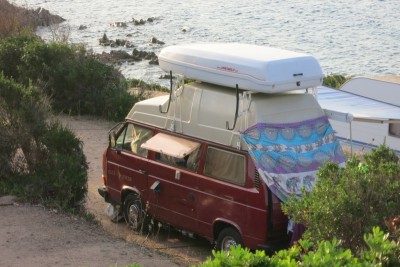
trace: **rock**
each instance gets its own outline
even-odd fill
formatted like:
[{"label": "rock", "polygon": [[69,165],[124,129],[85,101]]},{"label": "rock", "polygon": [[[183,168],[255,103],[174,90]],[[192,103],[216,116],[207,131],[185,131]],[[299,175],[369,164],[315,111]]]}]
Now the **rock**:
[{"label": "rock", "polygon": [[147,21],[149,22],[153,22],[154,20],[154,18],[148,18]]},{"label": "rock", "polygon": [[123,22],[113,22],[115,23],[110,23],[110,26],[115,27],[122,27],[124,28],[128,26],[127,23]]},{"label": "rock", "polygon": [[134,46],[134,45],[130,43],[130,41],[122,39],[116,39],[114,44],[116,44],[113,46],[123,46],[129,48],[133,48]]},{"label": "rock", "polygon": [[60,16],[51,14],[49,11],[43,8],[38,8],[34,10],[26,10],[24,15],[36,25],[41,26],[49,26],[53,24],[57,24],[61,23],[65,21],[65,19]]},{"label": "rock", "polygon": [[104,33],[102,38],[99,39],[99,45],[105,46],[109,46],[111,45],[111,41],[110,41],[105,33]]},{"label": "rock", "polygon": [[153,57],[151,53],[149,53],[143,58],[146,60],[151,60]]},{"label": "rock", "polygon": [[87,29],[87,26],[85,25],[80,25],[78,29],[79,30],[83,30]]},{"label": "rock", "polygon": [[128,53],[126,51],[116,50],[112,50],[110,53],[110,54],[113,58],[118,60],[125,59],[130,59],[132,56]]},{"label": "rock", "polygon": [[158,40],[157,38],[153,37],[150,39],[150,43],[154,44],[158,44],[162,45],[166,43],[163,42]]},{"label": "rock", "polygon": [[133,58],[130,54],[124,51],[118,50],[112,50],[110,53],[104,52],[101,54],[97,54],[96,57],[99,61],[110,64],[120,64],[123,62],[130,62],[132,65]]},{"label": "rock", "polygon": [[0,206],[3,206],[12,205],[17,201],[17,197],[12,195],[8,195],[0,197]]},{"label": "rock", "polygon": [[149,63],[151,65],[159,65],[158,58],[154,58],[150,60]]},{"label": "rock", "polygon": [[144,23],[146,22],[142,19],[139,20],[133,19],[133,22],[135,26],[142,25],[146,24]]},{"label": "rock", "polygon": [[107,46],[116,47],[123,46],[127,48],[133,48],[134,46],[130,41],[123,39],[116,39],[115,41],[111,40],[110,41],[105,33],[102,38],[99,39],[99,44],[103,46]]}]

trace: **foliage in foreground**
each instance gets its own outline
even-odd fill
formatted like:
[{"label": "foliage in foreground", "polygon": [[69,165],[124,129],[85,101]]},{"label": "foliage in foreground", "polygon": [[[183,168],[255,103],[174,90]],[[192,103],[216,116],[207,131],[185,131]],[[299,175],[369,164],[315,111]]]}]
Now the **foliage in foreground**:
[{"label": "foliage in foreground", "polygon": [[114,68],[99,61],[82,46],[56,42],[46,43],[38,37],[29,35],[18,36],[0,39],[0,70],[6,77],[11,78],[25,86],[32,84],[39,88],[52,100],[51,104],[53,111],[74,114],[96,115],[112,120],[122,120],[137,98],[127,92],[127,80]]},{"label": "foliage in foreground", "polygon": [[363,237],[363,233],[370,232],[375,225],[386,231],[389,230],[386,222],[400,215],[400,169],[399,160],[395,153],[386,146],[382,144],[378,149],[374,149],[370,152],[364,155],[365,162],[361,163],[360,159],[353,157],[347,164],[345,168],[341,168],[335,163],[328,163],[318,173],[319,179],[311,192],[303,194],[303,198],[297,199],[293,198],[283,207],[285,212],[295,221],[304,224],[307,228],[304,237],[314,242],[321,240],[331,240],[335,237],[342,240],[344,248],[350,248],[355,254],[366,246]]},{"label": "foliage in foreground", "polygon": [[166,92],[170,90],[169,89],[159,84],[153,83],[146,83],[145,81],[138,79],[137,79],[132,78],[127,80],[128,87],[131,88],[133,87],[138,88],[145,90],[154,90]]},{"label": "foliage in foreground", "polygon": [[282,250],[271,256],[267,256],[264,251],[257,251],[253,253],[248,250],[240,247],[234,248],[229,252],[217,252],[213,251],[213,259],[210,258],[197,266],[204,267],[213,267],[236,266],[248,267],[267,266],[287,267],[306,266],[347,266],[351,267],[380,266],[400,266],[400,248],[399,243],[388,240],[388,234],[386,234],[377,227],[374,227],[371,234],[366,234],[364,238],[367,248],[362,250],[358,257],[353,254],[350,249],[343,248],[340,241],[335,238],[330,241],[322,241],[315,243],[305,240],[300,240],[299,244],[286,250]]},{"label": "foliage in foreground", "polygon": [[337,89],[341,87],[344,83],[351,79],[351,77],[339,74],[331,74],[323,78],[323,85],[331,88],[335,88]]},{"label": "foliage in foreground", "polygon": [[14,194],[25,200],[67,210],[75,209],[80,206],[85,198],[87,191],[86,185],[87,181],[87,165],[80,140],[70,131],[57,122],[52,121],[49,115],[49,107],[47,98],[42,95],[38,89],[32,86],[26,87],[6,78],[0,73],[0,131],[2,135],[0,143],[0,194]]}]

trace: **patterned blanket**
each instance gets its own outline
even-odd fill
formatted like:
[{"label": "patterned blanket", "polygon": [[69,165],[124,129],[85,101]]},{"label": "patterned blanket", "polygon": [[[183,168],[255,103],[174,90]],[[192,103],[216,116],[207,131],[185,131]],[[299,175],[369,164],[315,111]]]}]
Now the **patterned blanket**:
[{"label": "patterned blanket", "polygon": [[315,119],[295,123],[279,124],[273,124],[259,123],[247,129],[242,135],[243,140],[247,143],[250,154],[261,177],[274,194],[280,199],[285,202],[289,195],[294,195],[301,197],[301,191],[303,187],[309,192],[317,180],[317,171],[326,161],[334,161],[344,166],[345,156],[331,126],[327,117],[323,116]]}]

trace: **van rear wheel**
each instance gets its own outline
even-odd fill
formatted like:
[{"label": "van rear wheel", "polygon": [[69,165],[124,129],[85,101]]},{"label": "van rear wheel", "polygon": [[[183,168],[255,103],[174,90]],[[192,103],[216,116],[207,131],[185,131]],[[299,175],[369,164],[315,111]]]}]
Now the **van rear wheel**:
[{"label": "van rear wheel", "polygon": [[140,198],[137,194],[129,193],[124,200],[123,211],[124,218],[127,224],[133,229],[137,231],[142,227],[145,215],[142,206]]},{"label": "van rear wheel", "polygon": [[242,245],[242,239],[239,232],[234,228],[233,227],[230,227],[223,229],[218,236],[218,238],[216,244],[216,249],[222,251],[230,251],[231,246],[236,247],[239,245]]}]

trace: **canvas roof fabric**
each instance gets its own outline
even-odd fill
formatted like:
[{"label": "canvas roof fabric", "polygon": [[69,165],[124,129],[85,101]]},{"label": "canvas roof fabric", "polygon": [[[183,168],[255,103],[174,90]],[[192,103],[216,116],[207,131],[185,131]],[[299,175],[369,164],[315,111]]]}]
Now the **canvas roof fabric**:
[{"label": "canvas roof fabric", "polygon": [[181,159],[188,155],[200,146],[200,143],[195,142],[174,136],[162,133],[159,133],[154,136],[141,145],[141,148],[143,148],[164,154],[170,156]]},{"label": "canvas roof fabric", "polygon": [[317,89],[317,100],[322,108],[330,119],[347,122],[356,121],[361,121],[375,123],[400,123],[400,107],[361,96],[347,92],[323,86],[319,86]]}]

